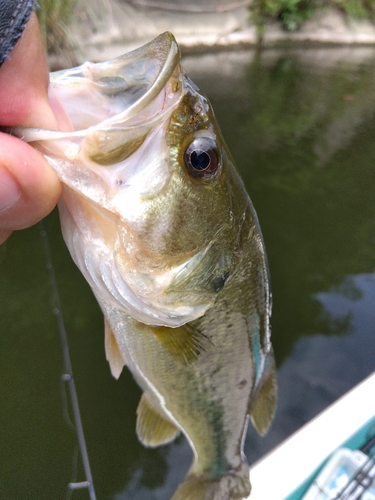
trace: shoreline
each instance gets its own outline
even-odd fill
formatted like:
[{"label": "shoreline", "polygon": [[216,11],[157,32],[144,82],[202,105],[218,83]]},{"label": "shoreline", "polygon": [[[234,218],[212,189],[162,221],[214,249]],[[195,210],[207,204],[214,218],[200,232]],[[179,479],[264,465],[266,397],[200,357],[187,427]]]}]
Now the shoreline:
[{"label": "shoreline", "polygon": [[214,13],[191,13],[167,12],[155,9],[139,9],[120,0],[107,0],[105,8],[100,0],[93,0],[89,10],[81,0],[76,7],[72,23],[66,27],[68,46],[57,54],[49,54],[50,66],[54,69],[82,64],[86,60],[98,62],[112,59],[143,45],[164,31],[171,31],[176,38],[184,55],[190,55],[217,51],[290,46],[296,45],[309,47],[314,46],[375,46],[375,24],[367,20],[350,20],[338,9],[323,9],[315,12],[310,19],[304,22],[300,29],[292,32],[283,30],[277,21],[267,21],[260,39],[257,26],[250,21],[247,8],[243,6],[228,12]]}]

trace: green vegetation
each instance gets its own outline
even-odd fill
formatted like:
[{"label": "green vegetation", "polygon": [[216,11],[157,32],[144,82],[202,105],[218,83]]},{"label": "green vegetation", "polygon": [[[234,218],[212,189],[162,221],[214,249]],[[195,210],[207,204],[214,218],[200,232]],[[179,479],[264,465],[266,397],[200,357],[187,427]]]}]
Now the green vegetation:
[{"label": "green vegetation", "polygon": [[316,9],[330,7],[336,7],[343,11],[349,18],[360,19],[375,19],[375,0],[254,0],[249,8],[251,17],[258,26],[259,33],[262,34],[266,20],[269,19],[277,19],[285,30],[292,31],[298,30],[304,21],[308,19]]},{"label": "green vegetation", "polygon": [[37,10],[37,14],[41,29],[43,39],[46,49],[51,53],[60,53],[67,48],[67,40],[69,39],[67,27],[73,12],[74,7],[78,0],[38,0],[39,7]]},{"label": "green vegetation", "polygon": [[[375,21],[375,0],[252,0],[249,9],[251,19],[258,27],[258,32],[261,39],[267,19],[277,19],[286,31],[296,31],[316,10],[335,7],[341,10],[351,19],[370,19]],[[39,0],[37,12],[45,45],[48,53],[61,54],[69,51],[69,31],[68,27],[78,0]],[[89,7],[90,0],[83,4]]]}]

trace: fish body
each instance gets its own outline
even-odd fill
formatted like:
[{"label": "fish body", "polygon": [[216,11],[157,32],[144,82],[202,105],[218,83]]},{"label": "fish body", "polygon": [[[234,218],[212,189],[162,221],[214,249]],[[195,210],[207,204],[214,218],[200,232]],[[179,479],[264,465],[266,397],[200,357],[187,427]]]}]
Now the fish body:
[{"label": "fish body", "polygon": [[24,129],[14,131],[42,152],[63,182],[63,192],[59,207],[64,238],[74,260],[91,286],[105,316],[105,350],[113,375],[117,378],[126,364],[144,392],[137,410],[137,434],[146,447],[169,443],[182,431],[194,451],[194,459],[186,478],[173,496],[173,500],[226,500],[247,498],[250,492],[249,471],[243,452],[243,442],[248,414],[259,433],[264,434],[271,422],[276,402],[276,382],[269,323],[271,309],[268,270],[263,240],[256,214],[216,122],[210,103],[181,69],[178,47],[172,35],[166,32],[142,48],[107,63],[86,63],[80,67],[52,74],[51,81],[72,122],[74,133]]}]

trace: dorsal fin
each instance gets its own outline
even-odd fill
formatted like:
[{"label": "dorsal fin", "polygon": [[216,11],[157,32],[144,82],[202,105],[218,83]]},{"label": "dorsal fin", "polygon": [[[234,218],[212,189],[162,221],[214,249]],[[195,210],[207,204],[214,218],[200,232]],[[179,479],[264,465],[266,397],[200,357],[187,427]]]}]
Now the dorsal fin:
[{"label": "dorsal fin", "polygon": [[150,327],[159,340],[175,359],[185,364],[190,364],[198,358],[200,354],[206,350],[205,347],[211,341],[198,331],[188,324],[176,328],[172,328],[161,326],[154,326]]},{"label": "dorsal fin", "polygon": [[249,413],[252,423],[255,428],[260,435],[264,435],[268,430],[273,418],[276,409],[277,391],[276,368],[272,351],[268,357],[265,371],[259,384],[260,384],[255,399],[251,401]]},{"label": "dorsal fin", "polygon": [[171,442],[172,440],[176,438],[180,431],[171,421],[150,403],[145,394],[143,394],[140,400],[137,410],[137,416],[136,429],[139,440],[146,446],[150,447],[154,447]]},{"label": "dorsal fin", "polygon": [[112,331],[110,324],[106,318],[104,318],[105,332],[105,346],[106,358],[109,363],[111,372],[114,378],[118,379],[120,375],[125,364],[119,348],[115,337]]}]

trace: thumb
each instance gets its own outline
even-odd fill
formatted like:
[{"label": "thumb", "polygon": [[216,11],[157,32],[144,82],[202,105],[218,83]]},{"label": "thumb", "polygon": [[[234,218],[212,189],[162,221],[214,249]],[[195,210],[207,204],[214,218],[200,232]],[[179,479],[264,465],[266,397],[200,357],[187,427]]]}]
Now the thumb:
[{"label": "thumb", "polygon": [[61,185],[55,173],[43,157],[29,145],[9,135],[0,133],[0,244],[8,237],[12,230],[26,228],[36,223],[49,213],[54,207],[61,193]]}]

